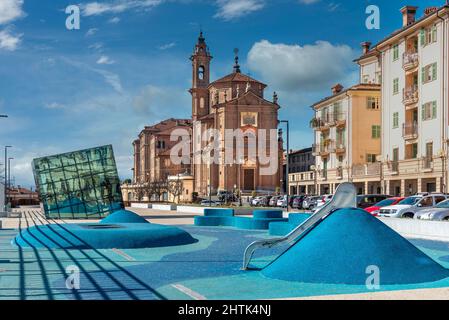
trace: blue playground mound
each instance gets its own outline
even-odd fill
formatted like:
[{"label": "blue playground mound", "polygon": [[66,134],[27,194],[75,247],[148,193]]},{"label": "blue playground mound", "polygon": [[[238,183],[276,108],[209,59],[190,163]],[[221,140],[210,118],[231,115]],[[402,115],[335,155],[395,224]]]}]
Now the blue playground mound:
[{"label": "blue playground mound", "polygon": [[234,210],[230,209],[206,209],[204,215],[195,217],[194,224],[197,226],[219,226],[234,227],[239,229],[254,230],[268,230],[270,224],[276,222],[285,222],[288,220],[283,218],[283,212],[279,210],[254,210],[252,218],[248,217],[234,217]]},{"label": "blue playground mound", "polygon": [[129,211],[121,210],[110,215],[99,223],[83,224],[49,224],[30,227],[20,232],[12,242],[18,246],[23,247],[58,249],[75,249],[110,249],[115,248],[120,249],[143,248],[165,247],[191,244],[198,241],[185,231],[175,227],[152,224],[134,213]]},{"label": "blue playground mound", "polygon": [[449,271],[430,258],[408,241],[379,220],[363,210],[355,209],[340,209],[323,221],[262,270],[262,274],[269,278],[308,283],[365,285],[368,277],[371,273],[367,271],[370,266],[376,266],[380,272],[380,285],[422,283],[435,281],[449,277]]}]

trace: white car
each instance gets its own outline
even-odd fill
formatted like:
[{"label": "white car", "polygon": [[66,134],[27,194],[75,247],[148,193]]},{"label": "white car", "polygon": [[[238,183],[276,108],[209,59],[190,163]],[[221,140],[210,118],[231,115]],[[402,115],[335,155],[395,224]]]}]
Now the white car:
[{"label": "white car", "polygon": [[314,209],[314,211],[318,210],[319,209],[332,199],[333,195],[329,195],[331,194],[327,195],[324,195],[317,199],[316,206]]},{"label": "white car", "polygon": [[287,207],[287,196],[285,195],[283,196],[281,196],[277,201],[277,207]]},{"label": "white car", "polygon": [[426,196],[418,195],[406,198],[397,204],[392,206],[382,207],[379,211],[379,216],[382,217],[407,218],[414,218],[415,214],[419,211],[433,207],[439,203],[447,199],[448,196],[441,194],[434,194]]},{"label": "white car", "polygon": [[254,206],[259,206],[261,203],[263,199],[263,197],[262,196],[258,196],[254,198],[251,201],[251,205]]}]

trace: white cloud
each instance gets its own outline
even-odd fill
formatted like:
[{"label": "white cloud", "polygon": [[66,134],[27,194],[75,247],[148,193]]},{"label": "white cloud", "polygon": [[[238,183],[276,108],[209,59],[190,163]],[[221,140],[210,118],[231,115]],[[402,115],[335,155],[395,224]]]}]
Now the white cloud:
[{"label": "white cloud", "polygon": [[118,17],[114,17],[108,20],[108,22],[112,24],[116,24],[120,22],[122,20]]},{"label": "white cloud", "polygon": [[21,42],[21,38],[23,34],[16,35],[12,35],[8,30],[3,30],[1,31],[0,32],[0,50],[15,51],[20,43]]},{"label": "white cloud", "polygon": [[92,16],[105,14],[118,13],[124,12],[128,10],[147,10],[152,8],[162,3],[164,0],[117,0],[107,3],[92,2],[85,4],[81,4],[83,15],[88,16]]},{"label": "white cloud", "polygon": [[266,40],[263,40],[254,44],[248,55],[248,64],[249,68],[261,74],[265,81],[278,90],[293,92],[296,91],[314,90],[318,91],[329,87],[339,81],[344,82],[350,75],[353,80],[354,65],[352,61],[356,54],[348,45],[334,45],[325,41],[318,41],[314,44],[301,46],[299,45],[273,44]]},{"label": "white cloud", "polygon": [[103,43],[98,42],[88,46],[88,48],[96,51],[100,52],[102,51],[104,46]]},{"label": "white cloud", "polygon": [[262,9],[265,7],[265,0],[217,0],[217,4],[219,8],[217,12],[214,17],[222,19],[227,21],[231,20],[236,19]]},{"label": "white cloud", "polygon": [[1,0],[0,3],[0,25],[9,23],[19,18],[24,16],[25,14],[22,9],[23,1],[24,0]]},{"label": "white cloud", "polygon": [[99,28],[92,28],[88,29],[88,30],[85,35],[86,37],[91,36],[92,36],[97,33],[98,29]]},{"label": "white cloud", "polygon": [[153,115],[160,115],[160,108],[168,109],[171,108],[176,108],[179,106],[185,106],[189,105],[189,97],[184,90],[180,88],[170,87],[162,87],[151,85],[147,85],[133,98],[132,105],[134,109],[138,114]]},{"label": "white cloud", "polygon": [[106,64],[108,65],[116,63],[114,62],[116,61],[112,60],[107,56],[104,55],[102,56],[98,59],[96,63],[99,64]]},{"label": "white cloud", "polygon": [[329,2],[327,9],[329,12],[333,12],[337,10],[341,5],[340,3],[331,2],[330,4]]},{"label": "white cloud", "polygon": [[172,43],[169,43],[162,45],[157,48],[160,50],[167,50],[172,48],[176,46],[176,43],[174,42],[170,42]]},{"label": "white cloud", "polygon": [[64,109],[66,106],[60,103],[54,102],[50,103],[46,103],[44,107],[47,109]]},{"label": "white cloud", "polygon": [[319,2],[322,0],[299,0],[299,3],[307,5],[314,4]]}]

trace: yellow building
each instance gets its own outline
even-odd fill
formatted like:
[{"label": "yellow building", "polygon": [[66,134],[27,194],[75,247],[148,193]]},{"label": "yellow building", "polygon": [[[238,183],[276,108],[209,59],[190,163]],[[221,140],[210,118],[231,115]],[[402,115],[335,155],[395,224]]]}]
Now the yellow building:
[{"label": "yellow building", "polygon": [[357,186],[359,194],[381,193],[381,164],[378,160],[381,153],[381,87],[377,84],[359,84],[345,90],[338,84],[332,88],[332,95],[318,102],[312,106],[315,112],[315,117],[311,120],[311,125],[315,132],[314,154],[316,158],[314,183],[318,194],[334,193],[338,185],[342,182],[348,181],[352,182]]}]

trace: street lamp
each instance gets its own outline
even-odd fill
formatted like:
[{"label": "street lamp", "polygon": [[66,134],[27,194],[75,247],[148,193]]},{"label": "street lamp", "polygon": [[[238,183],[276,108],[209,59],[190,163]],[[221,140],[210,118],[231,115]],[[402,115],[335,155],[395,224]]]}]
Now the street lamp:
[{"label": "street lamp", "polygon": [[9,167],[8,174],[8,187],[11,188],[11,177],[10,179],[11,171],[11,166],[10,161],[15,159],[13,157],[9,157],[8,160],[8,169]]},{"label": "street lamp", "polygon": [[286,180],[285,178],[286,184],[286,193],[287,209],[287,213],[289,210],[289,167],[289,151],[290,153],[289,144],[289,121],[287,120],[280,120],[280,123],[284,123],[286,124],[287,134],[287,147],[286,166]]},{"label": "street lamp", "polygon": [[7,154],[8,148],[12,148],[12,146],[8,146],[10,145],[6,146],[5,147],[5,169],[4,186],[5,186],[4,190],[5,208],[4,208],[6,212],[7,206],[7,186],[8,168],[7,164],[8,162],[8,158]]}]

